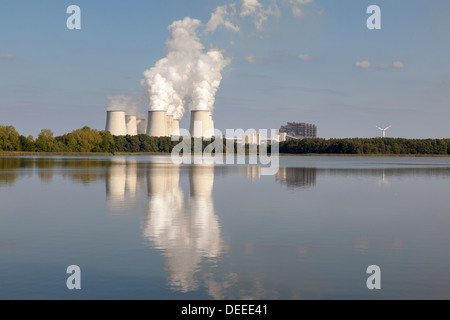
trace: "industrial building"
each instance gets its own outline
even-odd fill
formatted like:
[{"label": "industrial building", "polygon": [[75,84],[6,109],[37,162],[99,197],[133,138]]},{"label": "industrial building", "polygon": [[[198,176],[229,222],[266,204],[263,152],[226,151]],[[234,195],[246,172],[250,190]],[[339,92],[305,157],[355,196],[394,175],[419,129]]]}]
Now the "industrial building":
[{"label": "industrial building", "polygon": [[292,122],[288,122],[287,125],[281,127],[279,131],[281,136],[284,132],[286,134],[286,138],[289,139],[317,138],[317,126],[313,124],[303,123]]}]

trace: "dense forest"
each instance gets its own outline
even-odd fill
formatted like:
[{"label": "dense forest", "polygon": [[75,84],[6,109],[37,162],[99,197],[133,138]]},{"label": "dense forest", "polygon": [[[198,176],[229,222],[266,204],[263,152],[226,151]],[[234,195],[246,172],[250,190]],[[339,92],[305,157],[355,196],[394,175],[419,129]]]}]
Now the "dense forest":
[{"label": "dense forest", "polygon": [[[85,127],[64,135],[55,137],[51,130],[43,128],[36,139],[32,136],[25,137],[19,134],[13,126],[0,126],[0,151],[45,152],[82,152],[113,153],[134,153],[138,152],[153,153],[170,153],[179,142],[173,141],[168,137],[153,137],[143,134],[135,136],[113,136],[107,131],[100,131]],[[279,150],[280,154],[335,154],[374,155],[378,154],[395,155],[450,155],[450,139],[414,139],[392,138],[379,138],[365,139],[361,138],[343,139],[323,139],[316,138],[310,139],[290,140],[280,143]],[[203,141],[201,148],[205,149],[211,142]],[[193,151],[194,141],[191,140],[191,147]],[[223,141],[224,151],[227,142]]]},{"label": "dense forest", "polygon": [[316,138],[312,139],[289,140],[280,144],[280,153],[293,154],[337,154],[374,155],[378,154],[395,155],[450,155],[450,139],[415,139],[393,138],[363,138],[341,139],[323,139]]}]

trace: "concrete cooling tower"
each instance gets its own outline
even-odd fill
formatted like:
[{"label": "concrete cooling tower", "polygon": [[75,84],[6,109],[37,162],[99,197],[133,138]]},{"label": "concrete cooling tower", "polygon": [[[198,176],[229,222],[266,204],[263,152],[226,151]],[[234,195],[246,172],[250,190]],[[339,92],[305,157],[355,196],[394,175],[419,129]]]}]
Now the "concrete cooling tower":
[{"label": "concrete cooling tower", "polygon": [[214,122],[212,113],[210,113],[210,129],[211,129],[213,133],[212,134],[214,137]]},{"label": "concrete cooling tower", "polygon": [[107,116],[106,131],[109,131],[112,135],[117,136],[125,136],[127,133],[127,129],[125,116],[125,112],[123,111],[107,111]]},{"label": "concrete cooling tower", "polygon": [[135,115],[127,115],[126,118],[126,123],[127,135],[134,136],[135,136],[138,134],[137,127],[137,120]]},{"label": "concrete cooling tower", "polygon": [[173,115],[166,115],[167,127],[167,135],[170,137],[172,135],[173,127],[173,119],[174,121]]},{"label": "concrete cooling tower", "polygon": [[172,135],[175,136],[180,136],[180,132],[179,123],[180,120],[176,119],[174,119],[172,123]]},{"label": "concrete cooling tower", "polygon": [[136,122],[137,126],[137,130],[138,134],[146,134],[146,119],[137,119]]},{"label": "concrete cooling tower", "polygon": [[196,138],[211,138],[213,134],[211,128],[212,130],[212,124],[210,111],[196,110],[192,111],[191,110],[190,129],[191,137]]},{"label": "concrete cooling tower", "polygon": [[168,136],[167,132],[167,123],[166,112],[164,111],[149,111],[148,114],[148,122],[147,133],[149,136],[160,137]]}]

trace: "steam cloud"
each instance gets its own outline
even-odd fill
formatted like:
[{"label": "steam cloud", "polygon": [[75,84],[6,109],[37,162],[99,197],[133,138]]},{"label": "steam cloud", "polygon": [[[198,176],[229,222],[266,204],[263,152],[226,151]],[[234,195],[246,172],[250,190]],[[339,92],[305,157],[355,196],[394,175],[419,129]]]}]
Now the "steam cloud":
[{"label": "steam cloud", "polygon": [[107,98],[108,102],[108,106],[107,111],[124,111],[130,115],[140,115],[140,109],[144,102],[142,98],[132,96],[120,95],[114,96],[108,96]]},{"label": "steam cloud", "polygon": [[198,37],[198,29],[203,26],[201,21],[187,17],[183,20],[173,22],[168,28],[170,36],[166,43],[166,57],[160,60],[150,69],[144,72],[144,78],[141,82],[149,102],[150,110],[166,111],[168,115],[173,115],[175,119],[181,119],[185,111],[185,105],[188,104],[190,110],[212,110],[215,102],[215,95],[220,85],[222,78],[222,71],[230,62],[218,49],[212,49],[205,53],[204,48]]},{"label": "steam cloud", "polygon": [[[166,111],[168,115],[173,115],[174,119],[180,120],[184,115],[186,105],[191,110],[207,110],[212,111],[215,103],[215,96],[222,80],[222,70],[232,61],[225,57],[221,51],[213,48],[205,52],[205,48],[199,38],[199,29],[203,29],[203,35],[213,32],[220,27],[236,32],[241,31],[237,20],[252,17],[256,30],[263,31],[263,23],[267,21],[269,16],[280,16],[277,1],[272,0],[271,5],[266,8],[259,0],[242,0],[240,5],[235,3],[217,7],[211,15],[210,20],[204,26],[200,20],[189,18],[173,22],[168,28],[170,35],[166,43],[166,56],[158,61],[153,67],[145,71],[141,83],[146,95],[150,111]],[[289,4],[294,8],[311,2],[314,0],[289,0]]]}]

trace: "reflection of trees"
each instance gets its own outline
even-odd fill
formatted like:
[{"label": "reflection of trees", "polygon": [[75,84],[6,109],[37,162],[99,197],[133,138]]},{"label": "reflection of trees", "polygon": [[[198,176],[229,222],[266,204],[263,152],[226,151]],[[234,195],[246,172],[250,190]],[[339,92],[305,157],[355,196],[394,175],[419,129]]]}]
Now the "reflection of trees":
[{"label": "reflection of trees", "polygon": [[21,161],[23,159],[17,158],[0,158],[0,186],[3,185],[13,185],[19,175],[18,168],[21,168]]},{"label": "reflection of trees", "polygon": [[346,168],[326,169],[317,169],[319,174],[323,175],[336,176],[360,177],[367,176],[371,176],[379,178],[384,176],[386,178],[407,176],[408,177],[417,177],[450,176],[450,167],[438,167],[434,166],[432,167],[413,167],[409,168],[405,167],[399,168],[360,168],[350,169]]},{"label": "reflection of trees", "polygon": [[313,168],[291,168],[281,167],[278,172],[275,176],[276,181],[281,183],[287,185],[287,187],[292,189],[299,188],[314,187],[316,183],[316,173],[317,169]]},{"label": "reflection of trees", "polygon": [[38,176],[40,177],[42,183],[43,182],[51,182],[51,181],[53,177],[53,172],[55,165],[55,159],[49,158],[36,158],[35,161],[35,166],[37,169]]},{"label": "reflection of trees", "polygon": [[172,165],[155,165],[150,167],[148,174],[149,203],[148,214],[143,220],[142,227],[143,236],[152,241],[155,247],[163,251],[168,274],[168,282],[176,290],[184,292],[195,290],[200,286],[196,274],[200,269],[200,265],[205,258],[209,260],[218,258],[222,251],[222,242],[220,234],[220,228],[217,217],[214,212],[212,196],[211,197],[214,179],[214,166],[190,166],[190,185],[191,191],[189,201],[186,207],[182,190],[179,186],[179,177],[180,167]]}]

